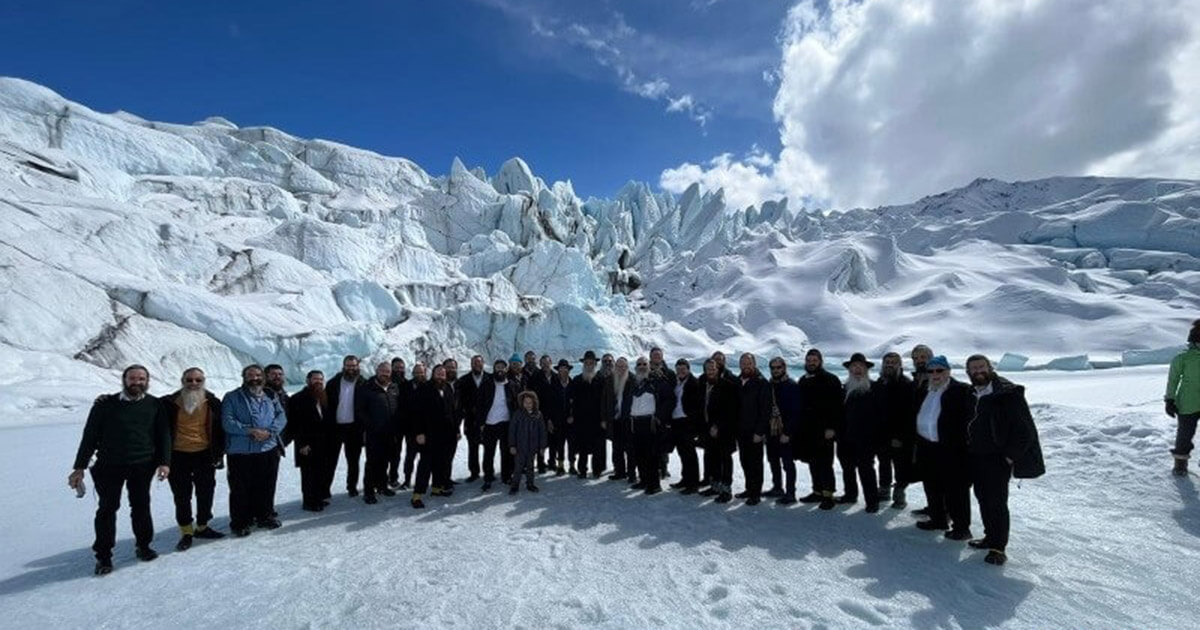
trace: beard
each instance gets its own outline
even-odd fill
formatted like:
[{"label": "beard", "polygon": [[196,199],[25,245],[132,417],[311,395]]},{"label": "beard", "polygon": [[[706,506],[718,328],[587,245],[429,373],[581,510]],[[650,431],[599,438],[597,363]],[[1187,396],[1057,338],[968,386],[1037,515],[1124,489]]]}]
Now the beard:
[{"label": "beard", "polygon": [[123,388],[124,392],[128,398],[134,399],[138,398],[146,393],[146,386],[139,384],[135,384],[131,385],[128,385]]},{"label": "beard", "polygon": [[871,384],[869,379],[866,377],[849,376],[845,383],[846,393],[847,397],[863,394],[869,391]]},{"label": "beard", "polygon": [[629,376],[628,373],[621,375],[614,373],[613,379],[614,393],[618,395],[622,394]]},{"label": "beard", "polygon": [[205,390],[195,390],[185,389],[180,394],[178,400],[178,404],[189,414],[194,412],[205,400]]},{"label": "beard", "polygon": [[991,375],[987,373],[978,373],[970,376],[973,385],[984,387],[991,382]]},{"label": "beard", "polygon": [[328,402],[327,393],[323,385],[321,386],[310,386],[310,392],[316,402],[323,407],[327,406]]}]

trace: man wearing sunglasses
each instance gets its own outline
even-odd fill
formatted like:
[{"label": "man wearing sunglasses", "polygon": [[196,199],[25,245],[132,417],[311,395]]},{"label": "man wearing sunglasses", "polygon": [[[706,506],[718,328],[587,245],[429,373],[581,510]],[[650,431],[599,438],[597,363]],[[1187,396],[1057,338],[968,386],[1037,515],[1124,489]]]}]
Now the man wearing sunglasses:
[{"label": "man wearing sunglasses", "polygon": [[[206,378],[204,371],[196,366],[186,370],[181,377],[182,388],[163,399],[170,421],[172,440],[172,471],[169,481],[174,500],[176,520],[182,534],[175,550],[185,551],[192,546],[193,538],[210,539],[224,538],[224,534],[210,527],[216,482],[216,467],[224,455],[225,438],[221,425],[221,400],[205,388]],[[195,521],[192,512],[193,490],[196,502]]]},{"label": "man wearing sunglasses", "polygon": [[967,445],[967,426],[973,414],[974,398],[970,386],[951,377],[949,361],[939,354],[930,360],[927,367],[928,381],[917,393],[917,430],[916,463],[923,481],[928,504],[927,509],[928,520],[917,523],[918,528],[929,531],[946,531],[945,537],[957,541],[965,541],[971,538],[969,526],[971,518],[970,495],[971,477]]}]

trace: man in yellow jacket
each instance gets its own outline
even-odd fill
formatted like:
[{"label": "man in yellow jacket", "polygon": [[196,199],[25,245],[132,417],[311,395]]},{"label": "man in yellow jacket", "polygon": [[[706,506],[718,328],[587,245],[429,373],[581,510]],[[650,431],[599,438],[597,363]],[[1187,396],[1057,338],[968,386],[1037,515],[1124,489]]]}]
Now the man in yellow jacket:
[{"label": "man in yellow jacket", "polygon": [[1200,320],[1196,320],[1193,324],[1188,337],[1188,349],[1174,357],[1170,365],[1165,400],[1165,409],[1168,416],[1178,419],[1178,425],[1175,446],[1172,452],[1175,462],[1173,473],[1178,476],[1186,476],[1189,456],[1193,448],[1193,440],[1200,417]]}]

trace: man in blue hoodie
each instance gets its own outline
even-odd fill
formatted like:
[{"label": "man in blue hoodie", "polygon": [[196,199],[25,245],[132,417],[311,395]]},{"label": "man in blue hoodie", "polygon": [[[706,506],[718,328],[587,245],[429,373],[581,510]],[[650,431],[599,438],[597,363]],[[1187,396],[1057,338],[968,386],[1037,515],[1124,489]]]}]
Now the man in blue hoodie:
[{"label": "man in blue hoodie", "polygon": [[286,425],[286,416],[278,397],[268,396],[264,389],[264,371],[259,365],[250,365],[243,369],[243,386],[226,394],[221,404],[222,426],[226,435],[226,454],[230,495],[230,526],[235,536],[242,537],[249,535],[252,524],[265,529],[276,529],[281,523],[272,516],[272,492],[278,473],[280,435]]}]

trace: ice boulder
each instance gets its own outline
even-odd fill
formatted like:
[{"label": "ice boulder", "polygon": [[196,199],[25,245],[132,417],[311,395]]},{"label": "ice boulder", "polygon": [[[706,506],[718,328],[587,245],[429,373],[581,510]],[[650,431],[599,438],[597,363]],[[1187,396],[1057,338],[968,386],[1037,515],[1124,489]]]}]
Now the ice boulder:
[{"label": "ice boulder", "polygon": [[350,320],[379,323],[386,329],[399,322],[403,316],[403,309],[392,293],[377,283],[369,280],[349,280],[340,282],[333,286],[333,293],[338,305]]},{"label": "ice boulder", "polygon": [[1029,357],[1014,353],[1005,352],[1001,358],[994,367],[998,371],[1005,372],[1020,371],[1024,370],[1026,365],[1029,361]]},{"label": "ice boulder", "polygon": [[1092,365],[1087,354],[1077,355],[1060,357],[1053,359],[1041,367],[1046,370],[1067,371],[1083,371],[1092,369]]}]

